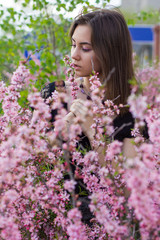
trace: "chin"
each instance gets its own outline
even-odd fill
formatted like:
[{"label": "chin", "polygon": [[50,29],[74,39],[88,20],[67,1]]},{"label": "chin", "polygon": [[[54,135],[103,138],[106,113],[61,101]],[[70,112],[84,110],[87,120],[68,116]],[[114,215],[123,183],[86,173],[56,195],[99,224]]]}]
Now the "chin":
[{"label": "chin", "polygon": [[80,73],[76,72],[75,73],[75,77],[84,77],[84,75]]},{"label": "chin", "polygon": [[91,76],[91,72],[90,74],[88,74],[77,72],[75,71],[75,77],[90,77]]}]

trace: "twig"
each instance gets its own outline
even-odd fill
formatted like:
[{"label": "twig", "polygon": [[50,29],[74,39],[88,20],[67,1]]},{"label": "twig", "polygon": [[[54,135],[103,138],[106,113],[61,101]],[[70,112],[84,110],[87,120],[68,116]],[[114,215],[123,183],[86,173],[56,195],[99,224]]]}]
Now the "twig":
[{"label": "twig", "polygon": [[124,127],[132,125],[132,124],[130,121],[129,123],[125,123],[115,131],[111,134],[111,140],[113,141],[114,138],[116,134],[118,134]]},{"label": "twig", "polygon": [[[64,150],[64,157],[69,169],[68,173],[70,177],[70,179],[74,181],[74,179],[75,181],[74,176],[72,172],[72,169],[70,163],[70,155],[68,150]],[[72,198],[72,202],[74,209],[76,206],[76,202],[75,198],[76,199],[75,193],[74,189],[71,194]],[[61,136],[59,136],[60,144],[61,149],[63,149],[62,147],[63,141]],[[67,141],[67,145],[69,146],[69,144]]]},{"label": "twig", "polygon": [[110,80],[111,76],[115,71],[115,67],[113,67],[111,71],[109,73],[102,86],[104,86],[104,88],[109,80]]}]

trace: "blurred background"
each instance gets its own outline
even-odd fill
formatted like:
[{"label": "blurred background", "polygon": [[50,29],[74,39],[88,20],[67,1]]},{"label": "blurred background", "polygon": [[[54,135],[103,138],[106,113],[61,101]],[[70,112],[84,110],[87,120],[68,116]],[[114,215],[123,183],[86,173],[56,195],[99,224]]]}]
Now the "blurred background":
[{"label": "blurred background", "polygon": [[8,1],[0,0],[0,79],[8,82],[13,72],[19,64],[19,61],[28,59],[28,66],[32,74],[37,76],[36,87],[40,89],[48,82],[64,80],[65,74],[65,67],[63,58],[66,54],[70,54],[70,41],[68,37],[68,33],[69,27],[74,17],[75,17],[83,11],[86,11],[94,6],[102,8],[119,8],[125,16],[132,38],[133,48],[137,56],[137,60],[140,68],[152,63],[153,59],[160,59],[160,29],[159,25],[160,21],[160,1],[154,0],[110,0],[95,0],[93,1],[75,0],[8,0]]}]

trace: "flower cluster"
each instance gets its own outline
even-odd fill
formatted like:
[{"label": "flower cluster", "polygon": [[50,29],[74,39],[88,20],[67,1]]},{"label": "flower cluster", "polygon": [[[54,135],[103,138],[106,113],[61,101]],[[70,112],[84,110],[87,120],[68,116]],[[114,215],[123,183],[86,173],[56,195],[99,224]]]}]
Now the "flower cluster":
[{"label": "flower cluster", "polygon": [[[1,113],[0,118],[0,209],[0,238],[4,240],[11,240],[30,239],[34,240],[43,239],[77,240],[112,239],[118,240],[129,239],[159,239],[160,193],[160,176],[159,172],[160,154],[160,115],[159,111],[160,105],[160,65],[155,65],[142,70],[137,70],[137,76],[138,82],[133,86],[131,94],[128,100],[132,114],[136,118],[132,141],[137,153],[135,158],[127,158],[123,156],[123,143],[113,140],[114,130],[112,126],[113,116],[119,114],[121,106],[116,106],[112,100],[103,101],[105,93],[96,73],[90,78],[91,88],[90,100],[86,100],[85,105],[88,109],[88,115],[94,119],[91,127],[95,133],[92,145],[93,149],[88,151],[79,147],[80,137],[82,131],[80,119],[76,118],[68,128],[65,119],[67,111],[64,107],[68,100],[66,92],[54,92],[50,98],[44,100],[35,88],[30,89],[29,81],[31,77],[28,69],[22,63],[13,75],[9,87],[1,81],[0,86]],[[77,98],[78,87],[75,83],[73,68],[67,57],[66,62],[72,67],[68,71],[67,81],[71,84],[72,97]],[[29,88],[28,107],[22,107],[19,103],[21,92],[25,88]],[[51,112],[57,110],[54,122],[51,122]],[[106,162],[102,164],[99,149],[100,148]],[[87,213],[91,216],[89,220],[85,220]]]}]

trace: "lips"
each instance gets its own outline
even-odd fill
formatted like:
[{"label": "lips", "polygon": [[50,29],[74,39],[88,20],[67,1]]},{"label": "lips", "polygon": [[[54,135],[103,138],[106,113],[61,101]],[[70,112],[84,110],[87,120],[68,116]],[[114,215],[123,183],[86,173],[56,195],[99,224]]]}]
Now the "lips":
[{"label": "lips", "polygon": [[74,64],[74,68],[77,70],[81,68],[82,67],[76,64]]}]

